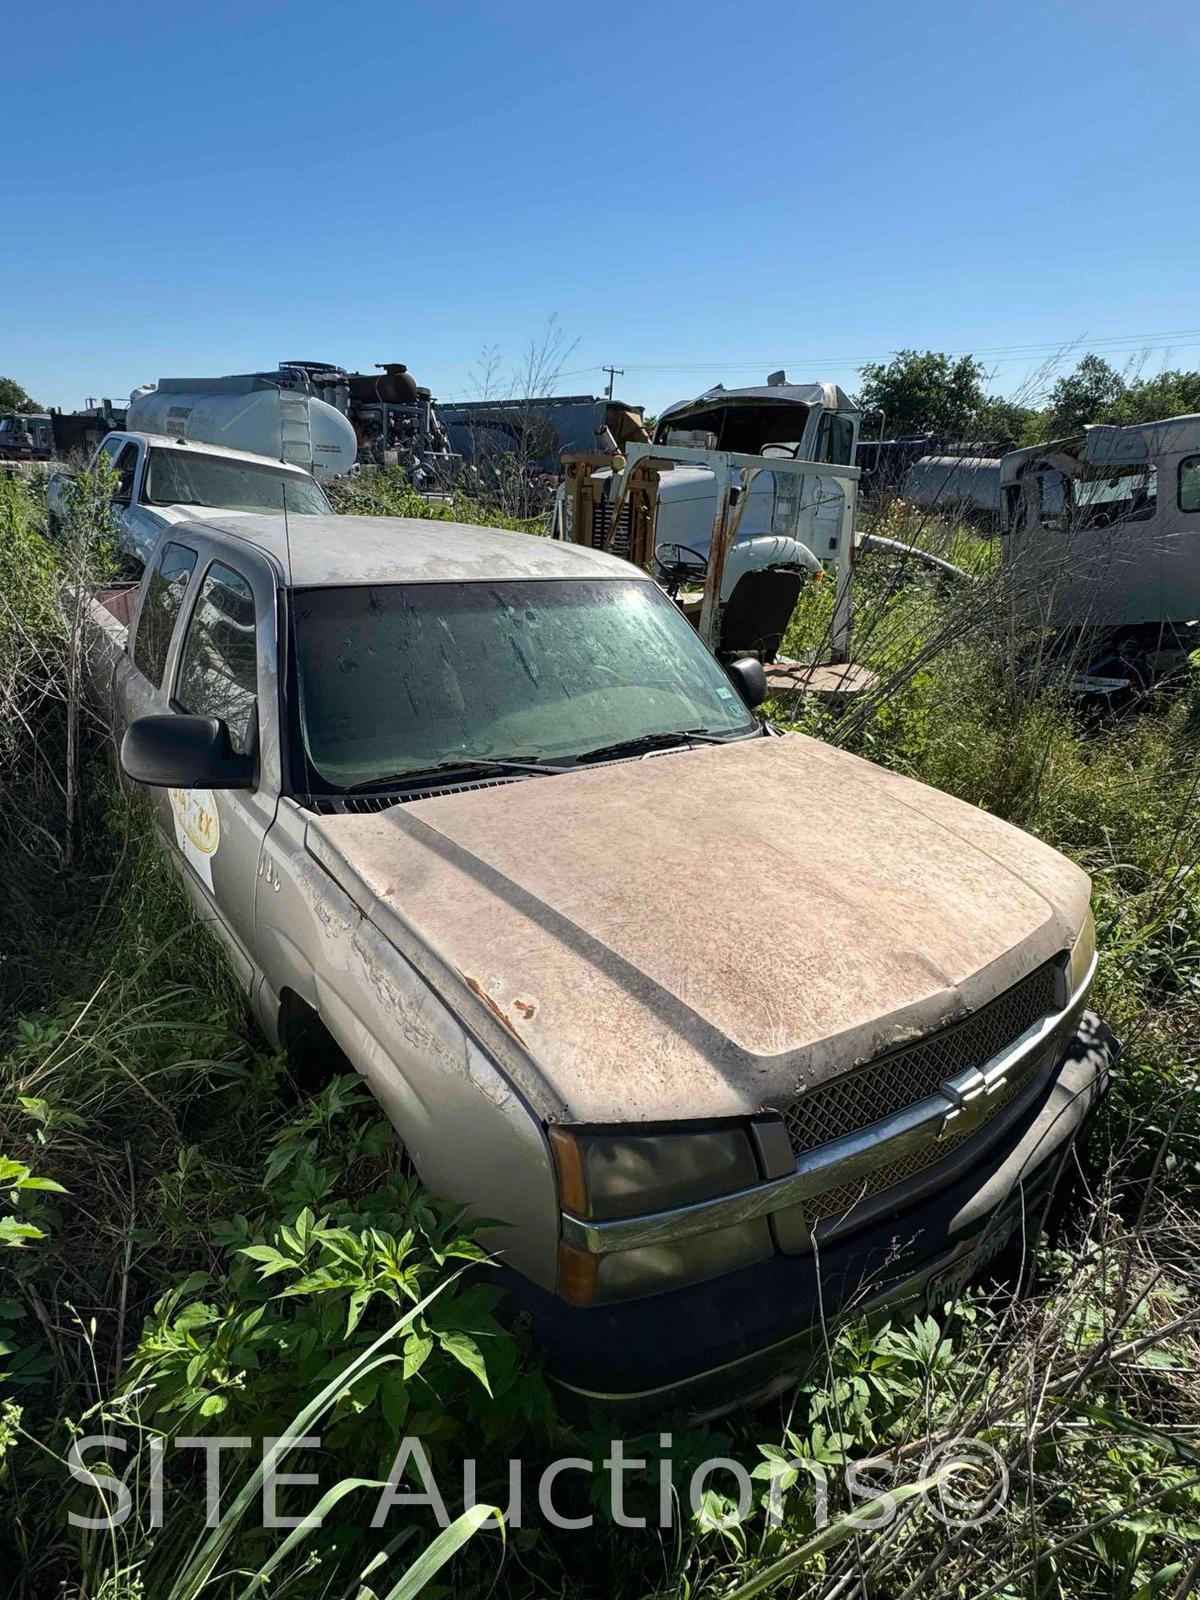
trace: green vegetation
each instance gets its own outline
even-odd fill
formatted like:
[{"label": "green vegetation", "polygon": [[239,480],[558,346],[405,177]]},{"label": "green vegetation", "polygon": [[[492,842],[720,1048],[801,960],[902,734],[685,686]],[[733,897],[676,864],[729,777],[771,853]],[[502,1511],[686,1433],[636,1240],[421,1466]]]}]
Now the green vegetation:
[{"label": "green vegetation", "polygon": [[39,406],[17,381],[11,378],[0,376],[0,412],[11,411],[30,413],[40,413],[43,408]]},{"label": "green vegetation", "polygon": [[[1182,1598],[1195,1584],[1200,1536],[1200,699],[1193,676],[1103,723],[1086,719],[1029,660],[1036,644],[991,627],[981,602],[875,556],[862,569],[858,649],[884,682],[849,713],[778,704],[778,716],[994,810],[1065,849],[1093,873],[1102,956],[1097,999],[1126,1045],[1109,1101],[1082,1154],[1074,1204],[1039,1251],[1024,1294],[1006,1276],[914,1320],[832,1329],[796,1390],[704,1429],[669,1420],[675,1526],[658,1530],[660,1429],[625,1443],[647,1465],[626,1475],[625,1511],[649,1527],[617,1526],[582,1476],[564,1478],[558,1504],[596,1525],[571,1533],[544,1526],[527,1491],[524,1523],[497,1535],[486,1506],[508,1504],[507,1460],[523,1458],[528,1485],[555,1456],[604,1461],[613,1425],[559,1416],[521,1327],[504,1323],[488,1265],[454,1213],[423,1192],[358,1080],[336,1075],[311,1095],[246,1023],[241,995],[113,777],[79,697],[78,635],[59,590],[103,565],[104,495],[83,483],[65,546],[46,543],[35,488],[0,480],[0,872],[9,894],[0,939],[0,1527],[8,1592],[22,1600],[178,1600],[245,1595],[362,1600],[409,1593],[610,1596],[1035,1597]],[[220,1520],[204,1527],[204,1462],[198,1451],[166,1451],[163,1527],[154,1526],[154,1466],[160,1441],[211,1433],[322,1438],[322,1449],[288,1452],[282,1471],[321,1472],[323,1527],[264,1530],[256,1507],[265,1469],[259,1453],[228,1454]],[[441,1534],[429,1510],[399,1507],[380,1530],[368,1526],[398,1440],[419,1438],[455,1516],[462,1508],[462,1458],[475,1458],[477,1511]],[[130,1516],[113,1532],[69,1526],[67,1515],[96,1516],[98,1494],[72,1481],[64,1465],[73,1440],[109,1430],[131,1442],[107,1459],[130,1493]],[[1011,1478],[1008,1500],[975,1527],[944,1526],[928,1508],[980,1490],[981,1472],[954,1471],[937,1449],[960,1437],[984,1442]],[[717,1472],[694,1515],[686,1504],[692,1466],[718,1456],[743,1464],[755,1491],[742,1509],[730,1474]],[[814,643],[828,624],[828,593],[814,590],[796,618],[793,643]],[[380,473],[371,492],[405,514],[441,515]],[[991,546],[953,531],[951,558],[986,573]],[[279,1485],[279,1508],[301,1516],[320,1491]],[[844,1465],[878,1457],[852,1502]],[[782,1492],[782,1516],[769,1516],[771,1482]]]},{"label": "green vegetation", "polygon": [[1094,353],[1085,353],[1074,368],[1051,381],[1052,366],[1032,376],[1016,395],[1007,398],[986,392],[987,368],[969,354],[954,359],[941,352],[903,350],[886,363],[870,363],[862,368],[858,401],[865,411],[864,438],[932,433],[946,440],[1005,440],[1026,444],[1073,435],[1092,423],[1132,424],[1200,412],[1200,372],[1171,370],[1145,375],[1135,366],[1122,373]]},{"label": "green vegetation", "polygon": [[1097,355],[1087,354],[1080,361],[1074,370],[1058,379],[1049,391],[1047,405],[1029,442],[1079,433],[1087,423],[1126,425],[1194,413],[1200,410],[1200,373],[1193,371],[1166,370],[1145,378],[1136,372],[1127,377]]},{"label": "green vegetation", "polygon": [[414,488],[401,466],[363,467],[353,478],[329,486],[335,510],[343,514],[394,516],[460,522],[493,527],[505,527],[536,534],[548,532],[546,515],[519,519],[508,515],[493,503],[458,493],[444,500],[428,500]]},{"label": "green vegetation", "polygon": [[869,363],[862,368],[858,402],[875,424],[864,428],[865,437],[879,437],[880,425],[888,438],[929,432],[950,439],[993,438],[1021,432],[1026,415],[1009,402],[988,395],[985,390],[987,372],[983,364],[967,354],[954,359],[941,352],[901,350],[888,363]]}]

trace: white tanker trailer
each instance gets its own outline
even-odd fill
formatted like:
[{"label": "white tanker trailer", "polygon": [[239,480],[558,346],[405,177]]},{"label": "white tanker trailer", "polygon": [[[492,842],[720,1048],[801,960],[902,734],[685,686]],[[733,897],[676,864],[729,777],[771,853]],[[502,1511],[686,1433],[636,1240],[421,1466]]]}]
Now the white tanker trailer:
[{"label": "white tanker trailer", "polygon": [[204,443],[256,454],[300,466],[325,479],[347,472],[356,459],[357,443],[353,424],[333,406],[290,384],[287,378],[252,374],[203,379],[163,379],[155,386],[147,386],[131,395],[126,424],[128,431],[161,435],[191,443]]}]

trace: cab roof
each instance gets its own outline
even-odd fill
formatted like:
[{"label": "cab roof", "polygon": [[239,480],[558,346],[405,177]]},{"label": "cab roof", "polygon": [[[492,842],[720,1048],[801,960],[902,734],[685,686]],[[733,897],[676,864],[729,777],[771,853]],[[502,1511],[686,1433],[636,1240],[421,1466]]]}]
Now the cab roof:
[{"label": "cab roof", "polygon": [[858,408],[837,384],[826,382],[814,382],[803,384],[782,383],[727,389],[720,383],[693,399],[677,402],[659,412],[659,424],[669,418],[680,418],[694,411],[708,410],[721,405],[762,403],[776,405],[794,404],[807,407],[818,405],[839,413],[857,413]]},{"label": "cab roof", "polygon": [[219,445],[187,440],[165,434],[151,433],[138,430],[111,430],[106,438],[114,437],[143,441],[150,446],[207,456],[214,456],[262,466],[266,465],[285,473],[311,478],[313,473],[299,464]]},{"label": "cab roof", "polygon": [[290,587],[309,587],[404,583],[538,579],[645,578],[638,569],[608,553],[546,537],[462,523],[419,518],[289,514],[286,523],[282,515],[215,511],[174,526],[176,536],[189,525],[232,535],[268,553],[278,563]]}]

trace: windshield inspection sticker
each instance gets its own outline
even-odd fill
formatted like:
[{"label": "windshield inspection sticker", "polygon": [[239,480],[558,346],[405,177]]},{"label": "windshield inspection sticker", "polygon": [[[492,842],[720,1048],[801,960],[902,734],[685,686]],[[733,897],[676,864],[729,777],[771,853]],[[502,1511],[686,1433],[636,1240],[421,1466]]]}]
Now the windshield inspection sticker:
[{"label": "windshield inspection sticker", "polygon": [[220,824],[214,796],[210,790],[171,788],[169,794],[177,843],[184,857],[210,891],[213,887],[211,860],[218,848],[220,837]]}]

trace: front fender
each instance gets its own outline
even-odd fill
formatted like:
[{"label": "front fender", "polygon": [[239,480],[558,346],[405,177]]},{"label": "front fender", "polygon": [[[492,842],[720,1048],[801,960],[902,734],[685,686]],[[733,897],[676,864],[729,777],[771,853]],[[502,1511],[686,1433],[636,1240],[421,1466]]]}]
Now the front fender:
[{"label": "front fender", "polygon": [[723,602],[729,599],[737,582],[748,572],[771,569],[801,570],[815,577],[822,572],[821,563],[810,548],[793,537],[771,534],[763,534],[736,541],[730,549],[722,578],[721,598]]}]

